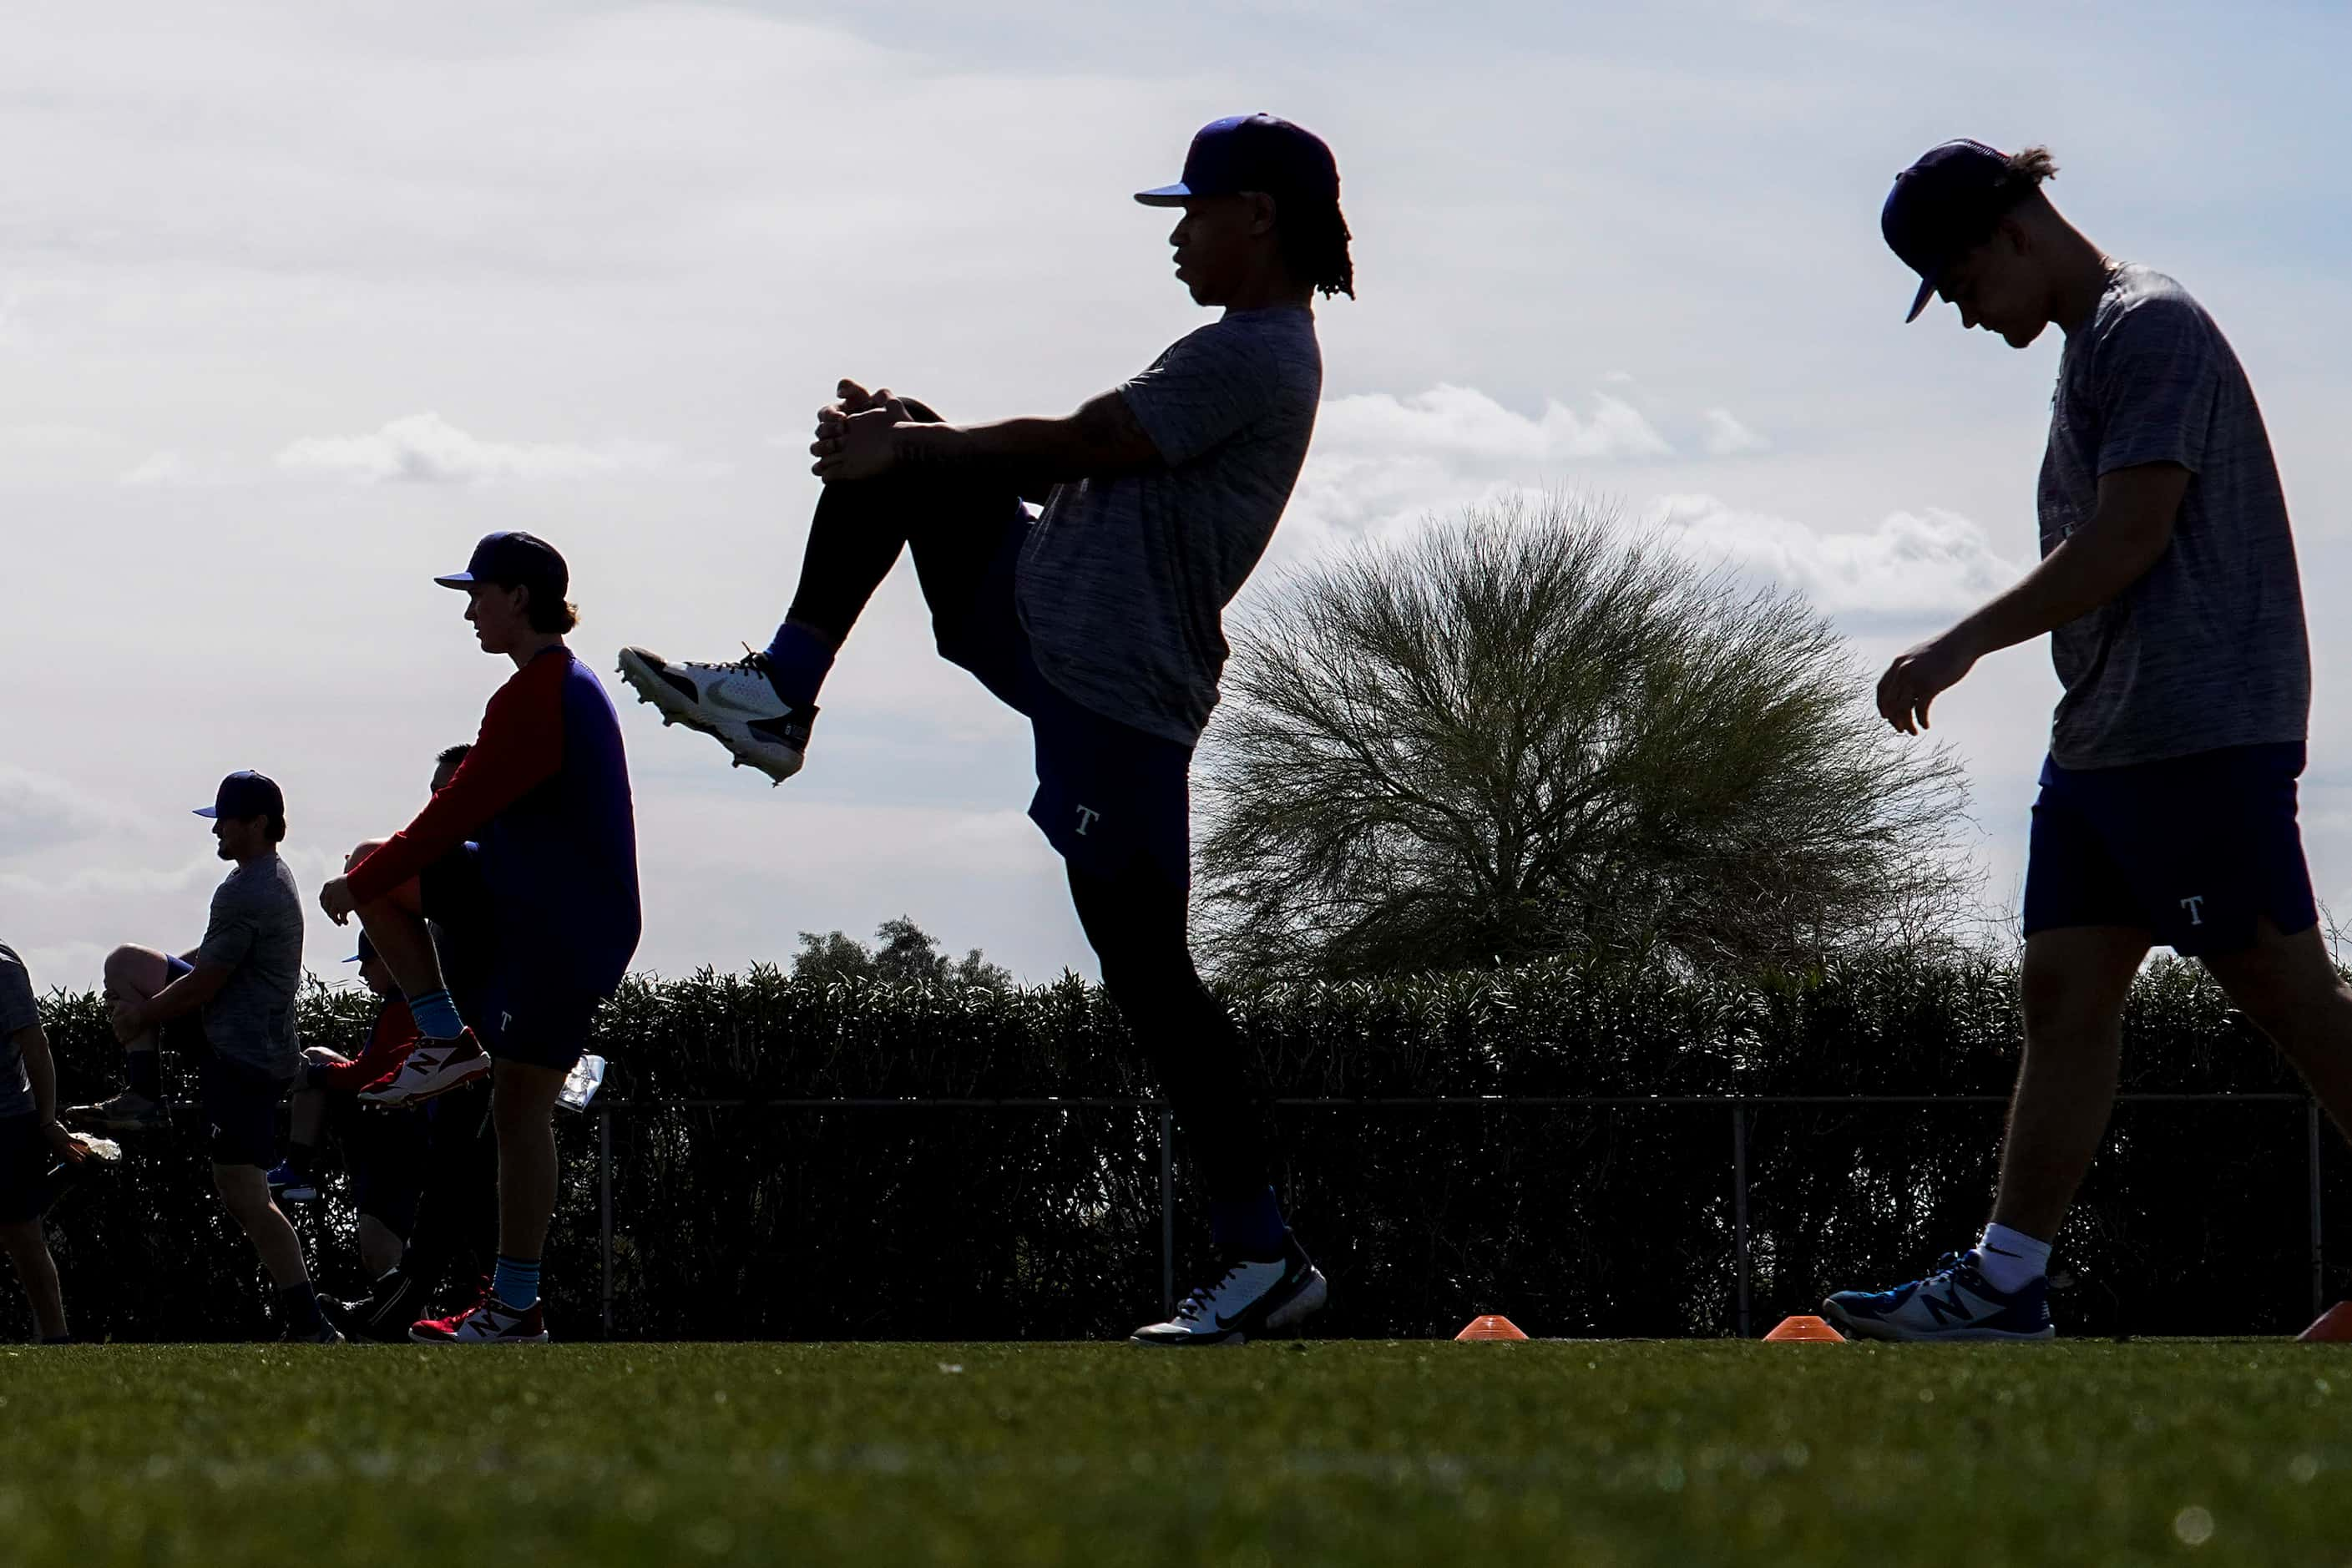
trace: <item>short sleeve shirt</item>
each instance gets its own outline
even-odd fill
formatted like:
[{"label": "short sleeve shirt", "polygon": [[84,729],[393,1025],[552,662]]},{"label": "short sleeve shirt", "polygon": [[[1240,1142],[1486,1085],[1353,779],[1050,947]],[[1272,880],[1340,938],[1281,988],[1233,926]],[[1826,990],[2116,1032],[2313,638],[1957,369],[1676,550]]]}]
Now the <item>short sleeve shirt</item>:
[{"label": "short sleeve shirt", "polygon": [[2064,768],[2116,767],[2234,746],[2305,741],[2309,719],[2310,662],[2296,558],[2283,489],[2261,415],[2246,374],[2215,322],[2175,280],[2142,267],[2117,267],[2089,321],[2071,335],[2062,358],[2038,494],[2042,553],[2046,556],[2095,514],[2101,476],[2141,464],[2176,464],[2191,474],[2168,550],[2125,594],[2053,633],[2053,658],[2064,691],[2054,716],[2051,754]]},{"label": "short sleeve shirt", "polygon": [[1095,713],[1189,747],[1195,743],[1219,698],[1218,681],[1228,653],[1221,616],[1265,551],[1303,465],[1320,397],[1321,363],[1311,310],[1298,307],[1232,312],[1184,337],[1118,392],[1161,458],[1142,471],[1057,485],[1024,549],[1015,584],[1019,606],[1039,668],[1056,688]]},{"label": "short sleeve shirt", "polygon": [[14,1036],[41,1021],[30,973],[13,949],[0,943],[0,1120],[31,1114],[36,1109],[30,1079]]},{"label": "short sleeve shirt", "polygon": [[274,853],[238,867],[218,887],[212,900],[210,920],[199,955],[201,962],[230,969],[229,979],[201,1014],[207,1044],[219,1058],[278,1079],[292,1076],[299,1066],[294,1009],[302,974],[303,915],[300,898],[291,869]]}]

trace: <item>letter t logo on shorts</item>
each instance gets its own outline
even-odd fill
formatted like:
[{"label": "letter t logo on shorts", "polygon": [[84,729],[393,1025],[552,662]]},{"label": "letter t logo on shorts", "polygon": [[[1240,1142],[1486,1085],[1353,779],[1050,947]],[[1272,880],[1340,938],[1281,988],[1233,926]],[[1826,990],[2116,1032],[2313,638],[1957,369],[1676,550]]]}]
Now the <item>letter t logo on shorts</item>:
[{"label": "letter t logo on shorts", "polygon": [[1078,824],[1076,830],[1080,837],[1087,836],[1093,823],[1100,819],[1101,813],[1082,805],[1077,807]]},{"label": "letter t logo on shorts", "polygon": [[2201,906],[2204,897],[2200,895],[2180,900],[2180,907],[2189,911],[2191,927],[2201,927]]}]

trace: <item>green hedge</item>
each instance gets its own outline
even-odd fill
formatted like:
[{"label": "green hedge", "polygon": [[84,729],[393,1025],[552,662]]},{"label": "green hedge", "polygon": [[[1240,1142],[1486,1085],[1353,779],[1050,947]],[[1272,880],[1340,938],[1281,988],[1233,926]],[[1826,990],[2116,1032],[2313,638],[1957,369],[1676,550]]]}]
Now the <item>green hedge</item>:
[{"label": "green hedge", "polygon": [[[1731,1332],[1735,1295],[1732,1112],[1720,1106],[1528,1106],[1528,1098],[2007,1093],[2019,1053],[2015,969],[1997,958],[1887,956],[1801,976],[1717,978],[1550,966],[1503,974],[1309,988],[1234,1002],[1283,1098],[1494,1097],[1476,1107],[1283,1106],[1285,1203],[1336,1287],[1322,1332],[1426,1336],[1492,1309],[1549,1335]],[[599,1019],[597,1049],[609,1056],[616,1332],[659,1337],[1090,1337],[1126,1331],[1160,1302],[1158,1114],[1137,1107],[790,1108],[696,1100],[1145,1099],[1154,1091],[1100,992],[1074,981],[1030,989],[814,985],[767,970],[630,983]],[[2079,1285],[2060,1310],[2073,1330],[2271,1333],[2302,1326],[2310,1295],[2305,1110],[2298,1103],[2126,1106],[2061,1246]],[[1809,1307],[1826,1287],[1891,1282],[1970,1237],[1984,1218],[2001,1118],[1995,1103],[1918,1107],[1760,1107],[1747,1113],[1755,1322]],[[79,1331],[131,1338],[246,1337],[263,1331],[255,1264],[216,1213],[193,1126],[69,1195],[53,1227]],[[2126,1089],[2158,1092],[2273,1093],[2299,1086],[2192,965],[2158,963],[2135,986],[2126,1022]],[[602,1320],[597,1118],[562,1118],[565,1195],[547,1272],[556,1332],[591,1338]],[[68,1097],[112,1087],[116,1054],[95,999],[60,995],[48,1011]],[[2331,1130],[2325,1139],[2333,1292],[2352,1279],[2347,1161]],[[305,997],[305,1038],[348,1041],[364,1026],[363,998],[316,989]],[[329,1282],[356,1284],[341,1206],[309,1220]],[[1195,1205],[1179,1201],[1179,1274],[1203,1260]]]}]

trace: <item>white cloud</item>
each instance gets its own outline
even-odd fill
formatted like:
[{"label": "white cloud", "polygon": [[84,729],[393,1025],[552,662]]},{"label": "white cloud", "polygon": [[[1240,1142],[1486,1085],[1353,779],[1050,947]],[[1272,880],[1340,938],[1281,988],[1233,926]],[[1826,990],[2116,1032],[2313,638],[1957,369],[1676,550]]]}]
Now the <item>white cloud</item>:
[{"label": "white cloud", "polygon": [[1707,453],[1714,456],[1735,456],[1768,450],[1772,444],[1745,425],[1726,409],[1717,407],[1706,410],[1704,416],[1705,426],[1701,443]]},{"label": "white cloud", "polygon": [[89,838],[121,823],[125,814],[109,803],[92,798],[62,779],[13,766],[0,766],[0,858]]},{"label": "white cloud", "polygon": [[280,470],[364,483],[393,481],[465,485],[493,480],[536,480],[709,473],[710,469],[685,463],[669,445],[626,440],[595,445],[502,442],[482,439],[455,426],[434,412],[392,419],[374,433],[353,437],[303,437],[284,447],[274,460]]},{"label": "white cloud", "polygon": [[1832,616],[1903,618],[1964,612],[2016,579],[2021,569],[1994,552],[1982,529],[1964,516],[1937,509],[1890,513],[1868,532],[1831,532],[1790,519],[1739,510],[1709,494],[1659,497],[1644,517],[1695,556],[1729,562],[1744,572],[1802,592],[1818,607]]},{"label": "white cloud", "polygon": [[1539,417],[1522,416],[1473,388],[1443,384],[1426,392],[1402,396],[1381,393],[1343,397],[1323,405],[1317,427],[1318,454],[1343,458],[1351,454],[1391,455],[1407,451],[1477,460],[1530,463],[1666,457],[1674,450],[1640,411],[1619,397],[1596,393],[1591,413],[1583,415],[1555,400],[1548,400]]}]

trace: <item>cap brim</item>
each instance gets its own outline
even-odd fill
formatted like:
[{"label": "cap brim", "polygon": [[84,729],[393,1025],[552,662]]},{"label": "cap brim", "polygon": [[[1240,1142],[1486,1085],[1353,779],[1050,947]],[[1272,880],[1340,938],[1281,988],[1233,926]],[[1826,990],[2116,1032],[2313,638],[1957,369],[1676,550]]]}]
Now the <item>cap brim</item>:
[{"label": "cap brim", "polygon": [[1137,193],[1134,199],[1139,204],[1150,206],[1178,206],[1194,195],[1184,183],[1178,183]]},{"label": "cap brim", "polygon": [[1937,276],[1931,275],[1923,279],[1916,294],[1905,319],[1906,324],[1916,320],[1935,296],[1937,285]]},{"label": "cap brim", "polygon": [[455,589],[462,589],[470,587],[476,580],[470,572],[460,572],[454,574],[436,576],[433,579],[437,584]]},{"label": "cap brim", "polygon": [[215,819],[220,816],[217,807],[194,808],[192,814],[205,818]]}]

